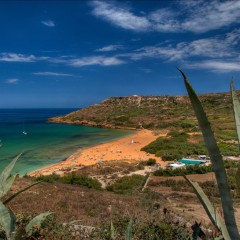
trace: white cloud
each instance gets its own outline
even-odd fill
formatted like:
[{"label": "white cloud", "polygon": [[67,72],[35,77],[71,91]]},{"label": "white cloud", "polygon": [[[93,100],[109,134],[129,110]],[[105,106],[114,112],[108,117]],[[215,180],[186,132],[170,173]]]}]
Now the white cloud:
[{"label": "white cloud", "polygon": [[55,27],[55,22],[51,20],[47,20],[45,21],[41,21],[42,24],[48,27]]},{"label": "white cloud", "polygon": [[123,46],[121,45],[109,45],[104,47],[103,47],[96,50],[96,51],[100,52],[104,52],[115,51],[121,49],[123,49]]},{"label": "white cloud", "polygon": [[138,16],[142,13],[136,14],[128,7],[117,4],[115,1],[95,1],[91,2],[93,9],[92,13],[97,17],[101,18],[119,27],[129,30],[147,32],[147,31],[170,32],[176,32],[189,31],[197,33],[201,33],[216,29],[219,29],[240,22],[240,1],[220,1],[216,0],[210,1],[199,0],[197,1],[177,1],[168,8],[162,8],[144,15],[145,16]]},{"label": "white cloud", "polygon": [[121,27],[125,29],[137,31],[148,31],[151,26],[151,23],[143,16],[144,17],[137,16],[133,13],[131,12],[129,8],[121,6],[121,7],[117,6],[114,2],[98,1],[92,1],[91,4],[93,6],[93,10],[92,13],[96,16],[102,18],[107,21],[117,26]]},{"label": "white cloud", "polygon": [[113,65],[119,65],[124,63],[124,61],[119,59],[118,58],[113,56],[114,57],[96,56],[91,56],[89,57],[85,57],[77,59],[75,59],[71,60],[70,65],[76,67],[80,67],[92,65],[110,66]]},{"label": "white cloud", "polygon": [[153,27],[153,28],[155,31],[164,32],[178,32],[181,28],[180,23],[176,20],[176,16],[178,16],[178,14],[171,10],[166,8],[164,8],[155,11],[149,14],[149,19],[151,20]]},{"label": "white cloud", "polygon": [[184,66],[188,68],[195,69],[206,69],[211,71],[220,73],[231,72],[235,71],[236,72],[240,72],[240,63],[235,61],[234,62],[231,60],[207,60],[203,61],[195,63],[185,63]]},{"label": "white cloud", "polygon": [[48,76],[54,76],[65,77],[72,76],[74,75],[64,73],[50,72],[37,72],[32,74],[35,74],[33,75]]},{"label": "white cloud", "polygon": [[37,58],[33,55],[26,55],[14,53],[0,53],[0,61],[11,62],[34,62],[36,59]]},{"label": "white cloud", "polygon": [[119,54],[118,57],[128,57],[133,60],[140,60],[144,58],[160,58],[164,59],[168,61],[177,61],[196,57],[215,58],[231,58],[238,57],[239,54],[235,47],[240,43],[240,29],[235,29],[235,30],[222,36],[217,36],[212,38],[208,38],[196,40],[191,42],[179,42],[174,46],[170,44],[166,46],[146,46],[136,50],[131,53]]},{"label": "white cloud", "polygon": [[215,0],[213,1],[198,1],[196,5],[196,3],[189,6],[187,1],[182,1],[183,8],[186,12],[186,17],[182,23],[182,29],[186,31],[188,30],[194,32],[199,33],[222,28],[238,22],[240,21],[240,1],[221,1]]},{"label": "white cloud", "polygon": [[5,83],[10,84],[17,84],[19,81],[19,79],[15,78],[11,79],[7,79],[5,82]]}]

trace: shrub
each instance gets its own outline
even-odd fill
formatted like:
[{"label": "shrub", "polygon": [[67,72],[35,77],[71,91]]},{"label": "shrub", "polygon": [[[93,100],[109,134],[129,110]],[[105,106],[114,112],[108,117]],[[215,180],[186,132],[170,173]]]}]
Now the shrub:
[{"label": "shrub", "polygon": [[125,176],[119,179],[114,183],[106,187],[106,190],[109,191],[120,194],[129,193],[131,193],[133,190],[138,189],[141,187],[145,179],[145,177],[140,175],[134,175],[130,176]]},{"label": "shrub", "polygon": [[185,168],[169,169],[160,169],[154,172],[154,175],[157,176],[182,176],[184,173],[185,175],[192,174],[203,174],[214,171],[212,170],[212,165],[206,166],[200,166],[194,165],[190,165]]},{"label": "shrub", "polygon": [[83,175],[78,175],[74,173],[62,177],[56,174],[52,174],[47,176],[40,176],[36,178],[37,181],[42,180],[40,181],[50,182],[54,182],[54,181],[63,183],[68,184],[74,184],[87,187],[89,188],[93,188],[97,190],[101,190],[101,183],[95,179],[93,179],[87,176]]},{"label": "shrub", "polygon": [[41,175],[35,178],[36,181],[41,181],[48,182],[53,183],[51,182],[57,181],[61,178],[60,176],[54,173],[50,175]]},{"label": "shrub", "polygon": [[168,161],[176,159],[179,159],[183,157],[195,155],[206,154],[206,149],[203,143],[204,142],[193,143],[188,141],[189,136],[186,133],[182,132],[174,131],[170,131],[168,134],[168,138],[159,137],[154,141],[148,145],[140,149],[149,153],[154,154],[157,156],[161,156],[163,160]]},{"label": "shrub", "polygon": [[101,190],[101,186],[100,182],[87,176],[81,175],[77,175],[73,173],[70,175],[64,176],[59,180],[63,183],[70,184],[74,184],[88,187],[89,188],[93,188],[99,190]]},{"label": "shrub", "polygon": [[150,158],[146,161],[141,161],[139,165],[144,166],[152,166],[156,164],[156,159]]}]

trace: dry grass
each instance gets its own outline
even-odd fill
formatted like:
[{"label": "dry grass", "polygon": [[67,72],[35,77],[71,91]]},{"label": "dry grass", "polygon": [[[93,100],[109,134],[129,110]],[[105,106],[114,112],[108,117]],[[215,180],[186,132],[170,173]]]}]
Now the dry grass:
[{"label": "dry grass", "polygon": [[[73,220],[80,220],[81,224],[85,225],[96,226],[103,221],[110,222],[111,215],[120,215],[128,217],[136,217],[143,216],[143,220],[146,217],[149,207],[146,203],[144,207],[143,200],[146,198],[140,194],[126,195],[118,195],[104,191],[99,191],[80,186],[57,183],[40,183],[40,184],[16,197],[10,204],[11,207],[15,213],[19,213],[26,212],[32,215],[36,215],[39,213],[47,211],[54,211],[61,223],[62,222],[67,222]],[[10,194],[31,183],[32,179],[18,178],[14,184]]]}]

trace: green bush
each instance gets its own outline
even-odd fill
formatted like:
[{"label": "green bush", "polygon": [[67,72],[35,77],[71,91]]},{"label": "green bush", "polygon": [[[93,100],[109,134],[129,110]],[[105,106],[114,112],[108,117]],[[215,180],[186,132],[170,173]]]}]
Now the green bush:
[{"label": "green bush", "polygon": [[180,176],[184,174],[186,175],[191,174],[203,174],[214,171],[212,170],[212,165],[207,166],[190,165],[185,168],[169,169],[170,168],[164,169],[160,169],[154,172],[154,175],[157,176]]},{"label": "green bush", "polygon": [[67,175],[62,177],[61,180],[62,183],[70,184],[74,184],[82,186],[85,186],[89,188],[93,188],[99,190],[101,190],[101,186],[100,182],[87,176],[83,175],[79,175],[72,173],[71,175]]},{"label": "green bush", "polygon": [[61,178],[60,176],[54,173],[50,175],[41,175],[35,178],[36,181],[41,181],[48,182],[53,183],[51,182],[57,181]]},{"label": "green bush", "polygon": [[219,141],[218,146],[222,155],[225,156],[238,156],[239,154],[239,149],[236,143],[235,145],[225,142],[220,142]]},{"label": "green bush", "polygon": [[188,141],[189,136],[186,133],[182,132],[172,131],[168,133],[167,138],[160,137],[148,145],[140,149],[149,153],[154,154],[159,157],[162,157],[163,160],[168,161],[176,159],[179,159],[183,157],[196,155],[205,154],[207,153],[206,149],[202,141],[195,143]]},{"label": "green bush", "polygon": [[152,166],[156,164],[156,159],[149,158],[146,162],[147,167],[148,166]]},{"label": "green bush", "polygon": [[42,176],[42,175],[36,178],[35,180],[39,181],[52,182],[59,182],[67,184],[74,184],[87,187],[89,188],[93,188],[99,190],[101,190],[101,183],[98,181],[87,176],[83,175],[78,175],[74,173],[62,177],[56,174],[52,174],[47,176]]},{"label": "green bush", "polygon": [[[162,239],[167,240],[186,239],[190,239],[190,235],[186,228],[179,226],[177,226],[165,220],[161,219],[158,221],[149,218],[146,222],[140,222],[138,218],[133,218],[133,225],[132,229],[133,239],[159,240]],[[101,228],[97,229],[91,234],[90,239],[103,240],[101,239],[108,240],[116,239],[120,240],[129,239],[125,237],[125,233],[128,226],[130,220],[127,217],[120,215],[117,216],[113,216],[113,221],[114,228],[116,232],[116,238],[111,238],[111,230],[110,232],[111,227],[110,222],[103,222]]]},{"label": "green bush", "polygon": [[145,179],[145,177],[140,175],[133,175],[131,176],[125,176],[119,179],[114,183],[106,187],[106,190],[109,191],[120,194],[129,193],[131,193],[133,190],[141,188]]},{"label": "green bush", "polygon": [[156,164],[156,159],[150,158],[146,161],[141,161],[140,164],[142,166],[152,166]]}]

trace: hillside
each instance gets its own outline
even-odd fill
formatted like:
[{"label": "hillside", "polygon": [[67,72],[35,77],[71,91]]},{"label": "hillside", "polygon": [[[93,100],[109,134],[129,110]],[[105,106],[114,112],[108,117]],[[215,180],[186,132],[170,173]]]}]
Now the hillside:
[{"label": "hillside", "polygon": [[[113,128],[138,129],[143,128],[157,130],[165,129],[172,130],[183,130],[187,132],[194,132],[198,131],[198,126],[188,96],[132,96],[130,97],[112,97],[101,102],[101,103],[90,106],[63,116],[61,116],[49,119],[50,122],[65,123],[78,124],[90,126]],[[215,132],[218,138],[224,140],[231,140],[236,138],[235,131],[234,122],[231,104],[231,98],[229,93],[218,93],[214,94],[199,95]]]},{"label": "hillside", "polygon": [[[134,221],[133,229],[134,239],[139,240],[146,239],[150,240],[161,239],[167,240],[178,239],[188,239],[185,234],[192,235],[191,225],[196,221],[201,221],[204,228],[205,233],[211,233],[214,228],[210,223],[208,217],[189,184],[181,176],[169,177],[152,176],[149,182],[147,190],[141,191],[143,185],[144,177],[138,174],[142,171],[144,167],[152,167],[140,164],[136,165],[125,162],[104,162],[101,168],[95,165],[83,167],[74,173],[70,172],[61,179],[55,174],[48,176],[36,178],[31,178],[26,176],[19,178],[18,176],[8,196],[19,190],[39,180],[44,181],[16,197],[9,205],[17,215],[19,222],[24,225],[34,216],[42,212],[51,211],[55,214],[45,222],[37,237],[30,239],[83,239],[110,240],[110,224],[112,220],[115,227],[120,235],[118,239],[122,240],[130,218]],[[221,210],[219,197],[213,172],[204,174],[189,175],[189,178],[198,182],[212,201],[217,209]],[[231,187],[238,227],[240,225],[239,194],[236,188],[236,181],[231,177]],[[236,164],[232,161],[225,165],[229,176],[235,174],[236,170]],[[80,231],[80,227],[85,227],[82,229],[93,229],[94,235],[84,237],[85,233]],[[96,180],[100,182],[104,181],[107,186],[103,189],[99,189]],[[69,228],[63,227],[62,223],[73,222],[73,228]],[[169,214],[164,214],[165,208]],[[79,231],[82,237],[83,238],[79,238]],[[0,228],[0,238],[2,232]],[[28,206],[31,201],[31,207]]]}]

